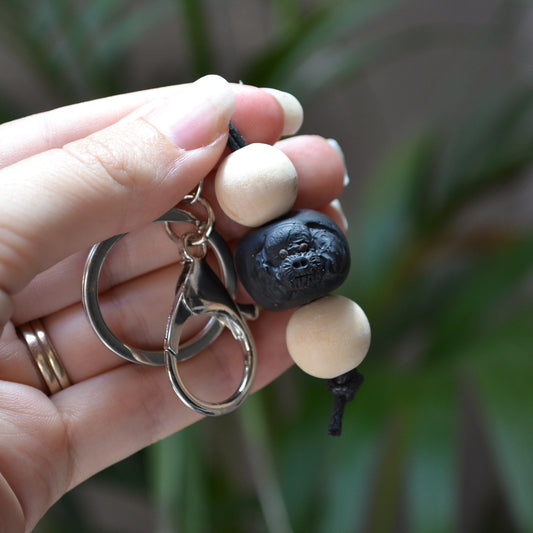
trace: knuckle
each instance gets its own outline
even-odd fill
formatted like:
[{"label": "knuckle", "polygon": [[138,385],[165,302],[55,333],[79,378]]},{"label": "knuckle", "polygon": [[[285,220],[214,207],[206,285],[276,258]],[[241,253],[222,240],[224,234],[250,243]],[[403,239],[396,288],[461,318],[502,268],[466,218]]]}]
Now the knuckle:
[{"label": "knuckle", "polygon": [[156,132],[151,131],[144,127],[133,127],[128,130],[122,124],[101,131],[88,137],[67,145],[63,149],[68,155],[76,159],[82,166],[81,174],[89,179],[92,185],[108,187],[110,183],[114,186],[131,190],[145,189],[157,176],[162,156],[161,142]]},{"label": "knuckle", "polygon": [[21,273],[25,273],[25,265],[32,265],[39,264],[39,244],[35,236],[28,231],[22,231],[13,225],[6,224],[0,230],[0,278],[4,280],[10,280],[8,284],[4,281],[4,288],[11,292],[15,292],[21,289],[29,280],[29,274],[22,276]]},{"label": "knuckle", "polygon": [[132,177],[135,174],[130,171],[131,163],[128,161],[129,157],[122,152],[122,147],[111,146],[97,138],[92,139],[85,139],[74,144],[65,146],[64,149],[70,157],[74,158],[82,167],[80,176],[85,177],[93,184],[110,182],[117,185],[130,188],[133,183]]}]

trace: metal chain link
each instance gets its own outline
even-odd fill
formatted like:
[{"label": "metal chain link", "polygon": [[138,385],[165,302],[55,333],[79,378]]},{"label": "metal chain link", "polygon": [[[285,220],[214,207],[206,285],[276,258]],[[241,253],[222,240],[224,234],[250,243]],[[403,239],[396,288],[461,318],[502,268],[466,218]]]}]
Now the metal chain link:
[{"label": "metal chain link", "polygon": [[[185,196],[180,203],[191,205],[199,204],[203,207],[206,213],[206,219],[202,220],[198,218],[190,213],[193,217],[196,228],[196,232],[190,232],[180,235],[174,230],[169,222],[165,222],[165,229],[170,239],[183,246],[183,252],[186,259],[191,260],[205,257],[207,254],[207,244],[214,228],[215,218],[214,210],[209,202],[201,196],[203,185],[203,179],[199,184],[194,192]],[[201,247],[200,256],[194,255],[191,249],[194,247]]]}]

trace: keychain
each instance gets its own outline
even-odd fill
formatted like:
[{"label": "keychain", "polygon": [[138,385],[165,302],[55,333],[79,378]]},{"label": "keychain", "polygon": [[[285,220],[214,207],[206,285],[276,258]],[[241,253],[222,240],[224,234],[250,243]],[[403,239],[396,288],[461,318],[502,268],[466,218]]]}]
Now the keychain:
[{"label": "keychain", "polygon": [[[368,352],[371,334],[368,320],[362,309],[354,302],[342,296],[328,294],[340,286],[348,275],[350,260],[348,242],[339,227],[325,214],[311,210],[302,210],[286,213],[291,209],[297,194],[297,174],[287,157],[277,148],[267,145],[247,144],[242,136],[230,124],[230,145],[233,151],[220,165],[215,178],[215,190],[221,207],[230,218],[245,225],[255,227],[238,244],[235,251],[235,262],[239,278],[253,299],[264,308],[279,311],[298,307],[289,320],[286,333],[287,348],[295,364],[312,376],[328,379],[327,386],[335,398],[328,433],[337,436],[341,434],[343,413],[346,403],[352,400],[365,379],[357,368]],[[280,209],[279,197],[283,197],[286,203]]]},{"label": "keychain", "polygon": [[[152,352],[131,347],[117,338],[106,324],[101,312],[98,298],[99,280],[103,265],[110,251],[126,234],[114,236],[93,247],[86,262],[82,283],[82,301],[91,325],[104,344],[118,355],[132,362],[148,365],[165,365],[174,391],[187,406],[201,414],[215,416],[228,413],[240,406],[250,391],[256,371],[256,351],[254,341],[243,315],[234,300],[237,284],[231,253],[224,240],[214,230],[214,216],[211,206],[201,196],[201,183],[195,194],[185,197],[182,203],[203,205],[207,213],[207,221],[202,221],[187,211],[174,208],[155,221],[164,222],[170,239],[181,243],[183,248],[182,270],[177,283],[176,293],[169,315],[162,352]],[[196,355],[216,339],[224,327],[228,328],[241,346],[243,354],[243,378],[237,390],[227,399],[221,402],[207,402],[193,395],[183,382],[179,373],[178,363]],[[210,318],[202,330],[186,344],[180,344],[180,338],[185,320],[194,315],[204,315]],[[193,222],[198,231],[178,236],[170,226],[170,222]],[[208,264],[206,258],[209,250],[213,251],[218,263],[224,280],[220,280]],[[256,315],[255,306],[248,306],[244,311],[249,316]]]},{"label": "keychain", "polygon": [[[336,397],[328,433],[339,436],[345,403],[351,400],[364,380],[356,367],[365,356],[370,342],[370,329],[367,318],[357,304],[346,298],[328,294],[341,285],[349,272],[350,258],[347,239],[333,221],[323,214],[312,210],[291,211],[298,192],[298,176],[289,158],[274,146],[258,143],[248,145],[231,122],[228,143],[232,153],[221,162],[215,177],[215,193],[222,210],[233,220],[252,229],[237,245],[234,261],[226,243],[214,228],[215,219],[211,206],[202,196],[202,182],[194,193],[185,197],[179,206],[202,206],[206,214],[205,221],[181,207],[171,210],[155,221],[164,223],[169,238],[181,244],[182,252],[182,268],[168,319],[162,351],[152,352],[131,347],[116,337],[104,321],[98,300],[99,280],[103,265],[110,251],[125,234],[115,236],[94,246],[87,259],[82,282],[82,301],[91,325],[104,344],[118,355],[132,362],[148,365],[165,365],[174,391],[187,406],[201,414],[214,416],[228,413],[240,406],[251,390],[256,370],[256,347],[245,318],[255,318],[259,312],[257,306],[238,305],[235,301],[237,275],[254,300],[265,309],[282,310],[298,307],[290,319],[286,334],[288,350],[297,365],[311,375],[328,379],[328,387]],[[207,402],[193,395],[180,377],[179,363],[198,354],[216,339],[225,326],[241,346],[243,357],[243,373],[241,383],[233,394],[223,402]],[[181,341],[183,325],[192,315],[204,315],[210,319],[201,331],[187,343]],[[170,226],[174,222],[194,223],[195,231],[180,235]],[[206,261],[209,251],[216,257],[222,280],[217,276]]]}]

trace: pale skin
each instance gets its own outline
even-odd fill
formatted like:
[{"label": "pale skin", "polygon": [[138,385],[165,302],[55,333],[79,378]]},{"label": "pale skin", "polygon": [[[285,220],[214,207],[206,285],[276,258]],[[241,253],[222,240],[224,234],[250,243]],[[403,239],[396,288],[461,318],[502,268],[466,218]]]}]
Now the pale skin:
[{"label": "pale skin", "polygon": [[[90,245],[116,234],[143,228],[140,237],[123,246],[124,260],[112,262],[102,278],[102,307],[111,326],[121,335],[150,347],[160,345],[167,311],[160,301],[171,297],[176,278],[176,252],[171,245],[154,252],[166,238],[159,225],[149,223],[173,206],[206,177],[205,195],[216,209],[217,229],[230,244],[248,230],[226,218],[217,207],[212,184],[213,169],[226,153],[228,123],[231,118],[249,142],[277,143],[284,126],[285,113],[276,98],[261,89],[240,85],[230,85],[220,78],[210,77],[199,84],[176,86],[129,94],[54,110],[0,126],[0,325],[3,330],[0,345],[0,532],[31,531],[49,507],[70,489],[106,467],[192,423],[200,417],[181,404],[171,388],[164,368],[130,364],[109,351],[95,335],[85,317],[80,300],[81,273]],[[338,152],[319,136],[294,136],[277,144],[291,159],[299,174],[299,195],[295,207],[322,209],[342,224],[340,215],[329,203],[341,194],[345,167]],[[242,362],[239,346],[226,331],[211,347],[182,365],[195,394],[217,400],[224,399],[239,380]],[[14,327],[40,317],[73,385],[52,396],[47,396],[45,386]],[[285,329],[290,313],[264,313],[250,325],[257,345],[259,362],[255,390],[272,381],[291,364],[285,344]]]}]

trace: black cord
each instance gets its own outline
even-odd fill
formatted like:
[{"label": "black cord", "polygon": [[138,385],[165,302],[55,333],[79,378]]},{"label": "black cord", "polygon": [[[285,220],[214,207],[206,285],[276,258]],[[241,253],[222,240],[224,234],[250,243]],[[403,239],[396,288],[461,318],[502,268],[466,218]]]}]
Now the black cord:
[{"label": "black cord", "polygon": [[352,401],[355,395],[364,382],[364,377],[356,368],[340,376],[327,380],[327,386],[328,390],[333,393],[334,397],[332,413],[328,430],[328,434],[332,436],[340,436],[342,431],[342,421],[346,403]]},{"label": "black cord", "polygon": [[246,146],[247,144],[244,138],[238,130],[230,120],[229,127],[229,135],[227,144],[232,151],[235,151]]}]

